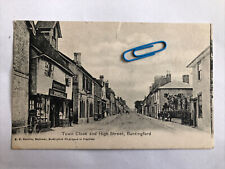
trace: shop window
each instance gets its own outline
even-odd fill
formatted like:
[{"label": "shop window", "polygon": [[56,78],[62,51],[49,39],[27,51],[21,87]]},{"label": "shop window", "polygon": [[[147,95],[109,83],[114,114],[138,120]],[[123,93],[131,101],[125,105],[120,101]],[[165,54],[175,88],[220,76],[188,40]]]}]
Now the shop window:
[{"label": "shop window", "polygon": [[39,102],[37,104],[37,109],[42,109],[42,104],[43,103]]},{"label": "shop window", "polygon": [[34,100],[30,100],[29,105],[29,109],[31,110],[35,109],[35,101]]},{"label": "shop window", "polygon": [[199,94],[198,97],[198,117],[201,118],[203,117],[202,112],[202,94]]}]

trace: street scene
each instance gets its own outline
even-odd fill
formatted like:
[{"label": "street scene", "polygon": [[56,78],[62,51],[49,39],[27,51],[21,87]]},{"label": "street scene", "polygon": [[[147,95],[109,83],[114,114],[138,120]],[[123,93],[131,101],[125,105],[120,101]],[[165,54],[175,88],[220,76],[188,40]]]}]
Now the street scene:
[{"label": "street scene", "polygon": [[[107,132],[127,132],[128,136],[137,131],[157,134],[155,140],[165,134],[174,139],[179,135],[183,139],[182,134],[189,133],[199,139],[203,133],[213,136],[213,108],[212,104],[213,94],[213,68],[211,30],[211,24],[158,24],[136,23],[70,22],[48,21],[14,21],[13,61],[12,82],[12,135],[22,135],[37,136],[60,135],[66,133],[98,131]],[[168,48],[154,56],[127,63],[122,56],[123,52],[130,48],[161,38],[165,38]],[[183,30],[192,32],[192,36],[184,35]],[[161,46],[157,42],[156,47],[151,46],[157,49]],[[170,34],[179,34],[176,38]],[[184,45],[187,43],[192,44],[191,46]],[[168,144],[163,142],[164,146]]]},{"label": "street scene", "polygon": [[100,121],[96,121],[92,123],[86,124],[76,125],[69,127],[65,128],[65,127],[52,128],[51,130],[47,132],[43,131],[43,134],[48,135],[48,134],[52,134],[56,135],[58,134],[62,134],[62,132],[69,133],[79,132],[92,131],[123,131],[147,131],[156,132],[161,130],[175,135],[180,133],[181,132],[193,132],[197,133],[199,131],[195,128],[189,127],[185,125],[180,125],[180,123],[175,121],[169,122],[160,121],[153,118],[148,117],[133,112],[129,114],[121,114],[113,116],[111,116]]}]

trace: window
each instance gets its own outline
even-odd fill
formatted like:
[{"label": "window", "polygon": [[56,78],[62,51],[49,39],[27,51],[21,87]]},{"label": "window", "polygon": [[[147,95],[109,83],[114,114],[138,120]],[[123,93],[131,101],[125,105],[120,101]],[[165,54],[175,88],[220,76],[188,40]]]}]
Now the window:
[{"label": "window", "polygon": [[199,94],[198,97],[198,117],[201,118],[202,118],[202,94]]},{"label": "window", "polygon": [[50,63],[46,61],[45,64],[45,69],[44,74],[49,77],[53,77],[54,65],[53,65]]},{"label": "window", "polygon": [[82,86],[83,90],[85,90],[85,77],[83,73]]},{"label": "window", "polygon": [[53,30],[52,41],[51,45],[56,48],[57,48],[57,31],[56,26]]},{"label": "window", "polygon": [[82,85],[83,91],[84,89],[87,93],[92,94],[92,83],[91,79],[90,79],[86,77],[85,76],[83,73]]},{"label": "window", "polygon": [[85,118],[85,102],[84,101],[80,101],[80,118]]},{"label": "window", "polygon": [[168,93],[164,93],[164,97],[167,98],[168,97]]},{"label": "window", "polygon": [[89,80],[87,82],[88,86],[87,84],[87,91],[90,93],[88,94],[92,94],[92,82],[93,81]]},{"label": "window", "polygon": [[198,80],[201,80],[202,76],[201,78],[201,70],[202,72],[201,66],[201,62],[198,62],[197,65],[197,70],[198,76]]},{"label": "window", "polygon": [[29,107],[30,111],[31,110],[35,109],[34,104],[35,104],[34,100],[30,100]]},{"label": "window", "polygon": [[66,77],[65,80],[66,85],[68,88],[71,84],[71,78],[70,77]]},{"label": "window", "polygon": [[84,83],[86,83],[85,90],[88,90],[89,84],[89,80],[90,79],[86,78],[86,82]]},{"label": "window", "polygon": [[56,26],[53,30],[53,38],[56,39]]},{"label": "window", "polygon": [[78,82],[78,75],[74,75],[73,78],[73,83],[75,86]]}]

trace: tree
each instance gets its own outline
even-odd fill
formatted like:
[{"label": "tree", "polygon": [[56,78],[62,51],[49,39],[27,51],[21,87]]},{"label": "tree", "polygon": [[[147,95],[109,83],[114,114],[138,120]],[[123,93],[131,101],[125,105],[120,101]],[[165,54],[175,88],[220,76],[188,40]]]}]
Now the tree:
[{"label": "tree", "polygon": [[137,113],[140,113],[142,108],[142,101],[135,101],[134,105],[135,103],[135,107],[137,111]]}]

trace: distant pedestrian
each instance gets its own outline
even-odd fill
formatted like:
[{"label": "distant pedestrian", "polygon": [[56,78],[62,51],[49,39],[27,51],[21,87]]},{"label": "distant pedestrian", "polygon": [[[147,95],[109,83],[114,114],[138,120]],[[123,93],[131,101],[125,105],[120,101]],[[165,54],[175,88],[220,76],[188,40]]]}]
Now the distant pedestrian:
[{"label": "distant pedestrian", "polygon": [[72,115],[73,114],[69,113],[69,125],[72,126],[72,119],[73,121]]}]

